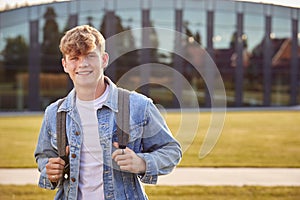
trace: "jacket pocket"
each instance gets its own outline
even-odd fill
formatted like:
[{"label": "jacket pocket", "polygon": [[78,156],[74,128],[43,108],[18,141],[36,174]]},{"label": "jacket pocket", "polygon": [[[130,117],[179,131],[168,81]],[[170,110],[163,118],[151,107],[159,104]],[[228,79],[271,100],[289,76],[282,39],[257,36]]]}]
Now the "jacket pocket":
[{"label": "jacket pocket", "polygon": [[51,146],[55,148],[57,151],[57,136],[56,132],[50,132],[51,140],[50,139],[51,143]]},{"label": "jacket pocket", "polygon": [[143,124],[145,123],[138,123],[140,124],[131,125],[130,128],[130,132],[129,141],[127,145],[127,147],[131,149],[135,152],[137,153],[141,152],[142,148],[142,144],[143,132]]},{"label": "jacket pocket", "polygon": [[[143,128],[145,124],[145,122],[139,122],[141,123],[130,124],[129,139],[127,146],[129,148],[136,152],[136,153],[141,152],[141,143],[143,136]],[[113,142],[118,142],[118,140],[117,125],[115,124],[113,132]]]}]

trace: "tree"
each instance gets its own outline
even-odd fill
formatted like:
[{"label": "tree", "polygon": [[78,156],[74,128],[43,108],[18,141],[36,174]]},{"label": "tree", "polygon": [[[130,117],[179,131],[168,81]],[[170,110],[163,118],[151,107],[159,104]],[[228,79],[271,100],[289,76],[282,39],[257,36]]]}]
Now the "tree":
[{"label": "tree", "polygon": [[111,19],[109,15],[108,17],[108,13],[106,13],[103,18],[103,20],[100,26],[100,30],[104,37],[107,38],[112,35],[110,34],[112,33],[108,33],[106,30],[106,24],[110,19],[110,21],[115,23],[115,28],[114,26],[115,33],[112,34],[117,34],[124,31],[125,30],[123,26],[122,25],[122,21],[120,17],[116,15],[115,14],[111,15]]},{"label": "tree", "polygon": [[[126,33],[125,34],[121,34],[114,38],[114,47],[113,52],[114,50],[117,55],[121,55],[123,56],[119,56],[115,62],[116,66],[118,66],[115,70],[117,71],[116,76],[117,74],[116,80],[127,71],[133,67],[137,66],[138,64],[138,50],[130,51],[130,49],[135,49],[135,40],[130,27],[125,28],[122,24],[122,18],[114,14],[109,13],[111,14],[106,13],[103,18],[103,20],[100,26],[101,34],[102,32],[103,36],[107,39],[114,34],[116,35],[117,34],[126,31]],[[107,28],[106,23],[108,23],[109,22],[113,22],[115,26],[110,29],[114,31],[114,33],[110,33],[105,29]]]},{"label": "tree", "polygon": [[195,35],[194,38],[195,36],[195,41],[201,45],[202,45],[202,38],[199,32],[197,31],[196,31]]},{"label": "tree", "polygon": [[59,43],[61,35],[59,31],[58,25],[55,19],[56,18],[56,14],[53,8],[52,7],[48,7],[45,14],[44,13],[45,24],[43,28],[43,41],[41,49],[42,55],[41,57],[41,61],[42,71],[57,71],[62,68],[59,68],[60,64],[61,55],[59,49]]},{"label": "tree", "polygon": [[6,77],[11,77],[11,75],[9,74],[28,70],[27,69],[28,61],[28,49],[29,49],[24,38],[20,35],[14,38],[6,38],[6,45],[2,53],[4,61],[4,65],[6,73]]},{"label": "tree", "polygon": [[[238,38],[236,30],[232,35],[231,38],[230,44],[229,44],[231,49],[237,48],[236,47],[235,45],[237,44]],[[243,33],[241,39],[242,39],[243,47],[243,48],[247,48],[248,47],[248,43],[246,34]]]},{"label": "tree", "polygon": [[90,26],[94,27],[93,23],[92,25],[93,17],[92,16],[88,16],[87,19],[87,24]]},{"label": "tree", "polygon": [[202,38],[199,32],[200,31],[196,31],[194,34],[193,32],[189,27],[189,22],[187,21],[185,21],[183,25],[184,29],[185,29],[186,41],[188,43],[192,43],[196,42],[201,45],[202,45]]}]

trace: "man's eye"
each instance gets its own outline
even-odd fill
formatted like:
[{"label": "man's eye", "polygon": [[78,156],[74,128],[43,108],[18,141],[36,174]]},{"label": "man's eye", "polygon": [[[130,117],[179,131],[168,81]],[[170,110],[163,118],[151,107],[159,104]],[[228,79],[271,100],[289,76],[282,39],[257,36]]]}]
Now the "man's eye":
[{"label": "man's eye", "polygon": [[74,61],[78,60],[78,57],[71,57],[70,60]]}]

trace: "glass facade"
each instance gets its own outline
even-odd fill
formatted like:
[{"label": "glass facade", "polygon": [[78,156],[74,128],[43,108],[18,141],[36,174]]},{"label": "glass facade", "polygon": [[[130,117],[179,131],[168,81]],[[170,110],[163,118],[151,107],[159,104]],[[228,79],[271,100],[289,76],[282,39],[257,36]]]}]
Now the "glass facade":
[{"label": "glass facade", "polygon": [[[232,107],[249,106],[288,106],[300,104],[300,64],[299,60],[300,52],[299,48],[300,40],[300,9],[266,4],[220,0],[207,1],[203,0],[134,0],[130,1],[116,0],[75,0],[77,1],[57,2],[26,7],[0,12],[0,111],[9,111],[42,110],[50,103],[56,99],[65,96],[72,87],[72,83],[63,71],[61,64],[61,55],[58,48],[59,40],[66,30],[77,25],[88,24],[100,30],[107,39],[119,33],[119,37],[106,47],[111,56],[118,55],[110,64],[106,72],[115,82],[134,67],[151,63],[167,66],[178,71],[189,83],[197,94],[198,102],[201,107],[209,107],[205,81],[192,64],[200,66],[202,53],[205,49],[214,61],[223,79],[227,97],[227,105]],[[137,89],[154,99],[155,103],[160,104],[165,107],[179,107],[172,90],[164,85],[173,85],[182,94],[182,98],[188,98],[184,87],[170,74],[160,74],[154,71],[155,65],[150,65],[141,72],[130,75],[128,84],[143,80],[151,84],[141,86]],[[177,49],[185,49],[186,58],[176,55]],[[164,30],[172,30],[182,34],[179,41],[171,31]],[[153,27],[147,32],[138,29],[147,27]]]}]

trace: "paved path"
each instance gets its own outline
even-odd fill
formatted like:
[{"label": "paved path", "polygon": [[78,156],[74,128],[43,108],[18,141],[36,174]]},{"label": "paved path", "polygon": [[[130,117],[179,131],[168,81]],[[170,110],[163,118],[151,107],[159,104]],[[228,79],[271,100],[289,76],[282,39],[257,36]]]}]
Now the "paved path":
[{"label": "paved path", "polygon": [[163,185],[195,185],[214,186],[218,185],[237,186],[249,185],[272,186],[300,186],[300,169],[298,168],[247,168],[177,168],[174,172],[169,175],[160,177],[158,184]]},{"label": "paved path", "polygon": [[[300,186],[300,168],[176,168],[171,174],[164,176],[160,176],[158,183],[158,185],[169,185],[173,186],[188,185],[218,186],[216,185],[237,186],[249,185],[272,186]],[[13,184],[18,185],[33,184],[37,184],[39,175],[38,169],[0,169],[0,184]]]}]

